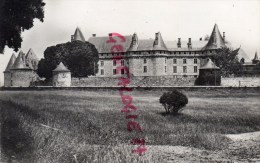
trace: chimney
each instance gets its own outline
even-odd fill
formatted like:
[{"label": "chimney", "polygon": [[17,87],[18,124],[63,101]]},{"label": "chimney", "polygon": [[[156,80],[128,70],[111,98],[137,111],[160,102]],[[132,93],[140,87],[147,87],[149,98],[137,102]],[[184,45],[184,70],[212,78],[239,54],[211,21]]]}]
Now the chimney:
[{"label": "chimney", "polygon": [[177,47],[180,48],[181,48],[181,38],[178,38],[178,40]]},{"label": "chimney", "polygon": [[158,45],[159,43],[158,38],[159,40],[158,35],[159,37],[159,32],[157,33],[155,33],[155,38],[154,45]]},{"label": "chimney", "polygon": [[223,32],[223,40],[225,44],[225,32]]},{"label": "chimney", "polygon": [[92,37],[96,37],[96,34],[92,34]]},{"label": "chimney", "polygon": [[191,38],[190,37],[187,44],[188,46],[188,48],[192,48]]},{"label": "chimney", "polygon": [[109,33],[109,36],[112,37],[112,33]]},{"label": "chimney", "polygon": [[74,39],[74,35],[71,35],[71,41],[72,41],[76,40]]}]

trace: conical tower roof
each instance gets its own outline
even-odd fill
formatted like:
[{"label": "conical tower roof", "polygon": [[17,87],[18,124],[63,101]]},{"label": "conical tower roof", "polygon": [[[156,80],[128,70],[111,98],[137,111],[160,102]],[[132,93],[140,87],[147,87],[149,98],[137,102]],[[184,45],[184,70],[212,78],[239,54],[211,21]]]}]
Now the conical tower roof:
[{"label": "conical tower roof", "polygon": [[155,34],[155,39],[153,45],[153,50],[167,50],[167,48],[163,40],[160,32],[159,32]]},{"label": "conical tower roof", "polygon": [[215,24],[215,25],[212,32],[208,42],[204,48],[203,46],[203,50],[205,50],[218,49],[222,47],[226,47],[223,37],[222,37],[218,28],[217,24]]},{"label": "conical tower roof", "polygon": [[70,72],[70,71],[61,61],[60,64],[56,67],[57,68],[52,71],[61,72]]},{"label": "conical tower roof", "polygon": [[211,59],[208,59],[207,63],[199,69],[219,69],[219,67],[218,67],[213,63]]},{"label": "conical tower roof", "polygon": [[30,48],[25,57],[26,59],[33,60],[37,60],[38,61],[39,60],[37,56],[34,52],[32,48]]},{"label": "conical tower roof", "polygon": [[138,47],[138,38],[136,33],[134,33],[132,37],[132,40],[129,48],[128,51],[136,51]]},{"label": "conical tower roof", "polygon": [[258,57],[257,52],[256,52],[253,60],[259,60]]},{"label": "conical tower roof", "polygon": [[21,51],[20,51],[18,56],[15,61],[11,69],[28,69],[30,68],[25,65],[25,60],[24,53]]},{"label": "conical tower roof", "polygon": [[8,72],[9,70],[13,65],[16,59],[16,57],[14,53],[13,53],[10,59],[4,72]]},{"label": "conical tower roof", "polygon": [[80,29],[77,27],[74,34],[74,40],[82,41],[85,42],[85,39]]}]

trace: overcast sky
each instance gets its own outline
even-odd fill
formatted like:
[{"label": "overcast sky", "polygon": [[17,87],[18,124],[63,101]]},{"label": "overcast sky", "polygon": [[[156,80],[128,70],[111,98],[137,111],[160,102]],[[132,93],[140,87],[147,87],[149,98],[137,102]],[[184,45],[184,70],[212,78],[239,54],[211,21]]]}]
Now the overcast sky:
[{"label": "overcast sky", "polygon": [[[70,37],[74,32],[76,27],[79,26],[87,40],[94,32],[98,36],[108,35],[108,33],[115,32],[127,35],[137,33],[139,39],[154,38],[155,33],[160,31],[165,41],[177,40],[179,36],[183,40],[187,40],[190,36],[193,40],[197,40],[207,34],[211,34],[214,24],[217,23],[221,33],[226,31],[226,39],[231,42],[234,48],[241,46],[251,59],[256,51],[260,52],[260,0],[45,0],[45,17],[43,23],[35,19],[34,27],[29,30],[22,33],[23,41],[21,50],[27,52],[31,47],[35,52],[42,59],[44,50],[49,46],[70,41]],[[3,85],[3,72],[13,51],[6,47],[4,55],[0,55],[0,81]]]}]

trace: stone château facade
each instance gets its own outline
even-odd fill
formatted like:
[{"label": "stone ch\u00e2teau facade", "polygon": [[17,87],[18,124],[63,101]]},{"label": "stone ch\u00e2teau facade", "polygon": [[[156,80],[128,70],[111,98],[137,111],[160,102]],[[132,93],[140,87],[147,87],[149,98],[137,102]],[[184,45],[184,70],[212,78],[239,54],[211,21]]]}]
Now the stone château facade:
[{"label": "stone ch\u00e2teau facade", "polygon": [[[124,51],[119,55],[125,56],[121,61],[120,65],[128,67],[131,75],[138,77],[168,76],[172,76],[177,78],[188,77],[196,78],[198,76],[200,67],[206,64],[208,57],[217,49],[228,46],[225,37],[225,31],[222,36],[216,23],[208,40],[204,40],[192,41],[190,37],[187,41],[182,41],[180,37],[177,41],[164,41],[160,32],[155,34],[155,39],[139,39],[136,33],[131,36],[124,36],[126,40],[124,43],[119,43],[124,46]],[[106,42],[112,35],[101,37],[97,37],[94,33],[93,36],[88,39],[89,42],[95,45],[99,53],[99,70],[96,76],[99,77],[117,77],[126,73],[122,70],[120,74],[116,74],[116,69],[117,63],[111,59],[119,53],[111,53],[110,50],[114,43],[107,44]],[[85,38],[79,28],[77,28],[74,35],[72,35],[71,40],[72,41],[76,40],[85,41]],[[118,38],[114,37],[112,38],[116,39]]]}]

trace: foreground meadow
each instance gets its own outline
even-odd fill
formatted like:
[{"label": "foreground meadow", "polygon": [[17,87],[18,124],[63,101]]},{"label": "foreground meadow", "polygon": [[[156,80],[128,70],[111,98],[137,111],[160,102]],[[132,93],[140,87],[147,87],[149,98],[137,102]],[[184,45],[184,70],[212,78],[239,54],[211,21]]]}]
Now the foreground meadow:
[{"label": "foreground meadow", "polygon": [[[248,149],[243,149],[242,153],[247,153],[240,158],[241,153],[239,145],[236,149],[230,149],[230,145],[235,146],[232,140],[226,135],[260,131],[260,104],[259,102],[260,92],[256,90],[210,90],[182,91],[189,97],[189,102],[180,115],[178,116],[165,115],[163,107],[159,103],[159,97],[165,91],[159,90],[135,90],[129,94],[133,97],[133,103],[138,109],[137,113],[138,117],[137,120],[141,125],[143,132],[128,132],[124,115],[120,111],[123,106],[119,94],[117,90],[90,90],[86,91],[66,90],[57,90],[55,91],[0,91],[1,131],[1,161],[6,162],[65,162],[162,162],[167,162],[175,159],[166,159],[166,155],[175,157],[178,152],[183,151],[190,154],[180,156],[179,161],[199,161],[204,162],[217,161],[225,161],[249,159],[259,159],[260,148]],[[145,138],[148,149],[144,156],[140,157],[136,154],[132,154],[131,150],[135,148],[129,141],[134,138]],[[195,158],[202,153],[211,157]],[[170,153],[166,150],[173,147],[173,153]],[[260,144],[258,140],[255,144]],[[193,160],[189,160],[192,156]]]}]

